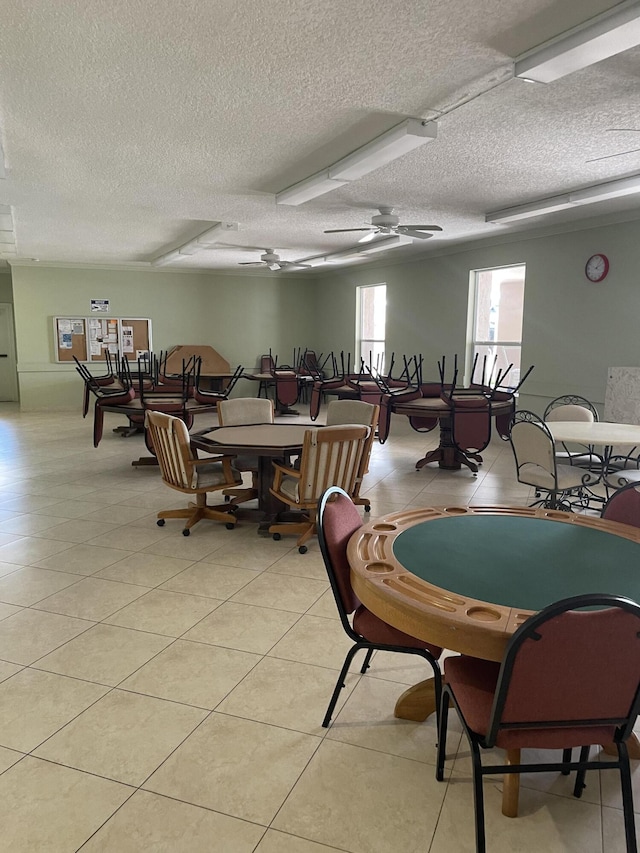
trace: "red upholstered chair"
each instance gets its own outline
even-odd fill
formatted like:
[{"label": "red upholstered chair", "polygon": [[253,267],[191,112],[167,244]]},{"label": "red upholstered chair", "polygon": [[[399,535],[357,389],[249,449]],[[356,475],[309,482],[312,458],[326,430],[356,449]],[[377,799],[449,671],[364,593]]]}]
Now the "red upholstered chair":
[{"label": "red upholstered chair", "polygon": [[[482,779],[484,774],[559,771],[567,774],[574,769],[578,771],[574,791],[576,798],[581,795],[587,770],[618,769],[621,780],[627,850],[636,853],[631,777],[626,740],[631,734],[640,706],[640,605],[628,599],[612,595],[588,594],[558,601],[528,619],[512,636],[501,664],[463,656],[447,658],[444,669],[445,685],[442,696],[436,778],[443,781],[449,701],[454,703],[472,750],[477,852],[485,853],[484,813]],[[526,764],[520,761],[520,749],[527,748],[563,750],[560,762]],[[497,746],[507,750],[507,765],[482,765],[479,749]],[[613,744],[617,749],[617,760],[589,761],[589,747],[595,744]],[[504,785],[512,795],[503,811],[513,817],[517,814],[517,785]],[[580,747],[579,761],[571,761],[571,748]]]},{"label": "red upholstered chair", "polygon": [[618,522],[636,527],[640,527],[640,485],[636,482],[632,482],[615,491],[604,506],[601,513],[601,517],[608,520]]},{"label": "red upholstered chair", "polygon": [[406,634],[381,620],[359,602],[351,586],[350,567],[347,558],[347,545],[351,536],[362,524],[359,512],[345,491],[334,485],[325,491],[318,502],[317,520],[319,544],[343,628],[354,644],[347,654],[323,721],[322,726],[328,727],[341,690],[354,655],[361,649],[367,650],[360,672],[364,673],[369,666],[372,655],[375,649],[423,656],[433,669],[437,708],[439,712],[442,683],[438,661],[443,649]]}]

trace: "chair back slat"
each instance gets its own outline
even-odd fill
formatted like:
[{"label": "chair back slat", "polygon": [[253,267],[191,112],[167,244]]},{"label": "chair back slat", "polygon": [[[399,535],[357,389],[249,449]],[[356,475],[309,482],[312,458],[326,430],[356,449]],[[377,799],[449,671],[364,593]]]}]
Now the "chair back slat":
[{"label": "chair back slat", "polygon": [[364,449],[365,441],[369,433],[369,428],[364,426],[346,425],[306,430],[301,460],[301,470],[299,490],[299,501],[307,503],[318,499],[323,491],[330,486],[338,486],[350,495],[354,488],[359,465]]},{"label": "chair back slat", "polygon": [[162,473],[162,478],[167,485],[184,490],[197,488],[197,470],[193,465],[193,456],[191,452],[187,427],[182,420],[159,411],[146,411],[145,423]]}]

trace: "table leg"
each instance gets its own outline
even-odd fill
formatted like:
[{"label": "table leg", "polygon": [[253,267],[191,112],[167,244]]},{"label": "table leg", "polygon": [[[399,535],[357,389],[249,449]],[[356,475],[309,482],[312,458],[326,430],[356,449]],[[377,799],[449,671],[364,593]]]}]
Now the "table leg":
[{"label": "table leg", "polygon": [[[504,774],[503,786],[502,813],[508,817],[517,817],[518,813],[519,793],[520,778],[519,774],[513,773],[508,774]],[[507,766],[521,763],[521,749],[512,749],[507,751],[506,762]]]},{"label": "table leg", "polygon": [[[640,758],[640,743],[637,734],[633,733],[627,741],[627,746],[630,759],[639,760]],[[614,744],[603,745],[603,751],[605,754],[617,757],[618,755],[617,749]]]},{"label": "table leg", "polygon": [[423,722],[436,711],[436,703],[433,677],[416,684],[405,690],[396,703],[394,713],[396,718],[419,722]]}]

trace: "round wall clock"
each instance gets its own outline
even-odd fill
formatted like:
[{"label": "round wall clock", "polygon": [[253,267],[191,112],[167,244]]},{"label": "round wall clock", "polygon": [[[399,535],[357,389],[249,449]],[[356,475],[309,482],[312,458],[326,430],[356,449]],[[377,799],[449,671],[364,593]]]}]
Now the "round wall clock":
[{"label": "round wall clock", "polygon": [[585,273],[587,278],[593,282],[602,282],[607,275],[609,270],[609,261],[606,255],[602,254],[593,254],[588,260],[585,267]]}]

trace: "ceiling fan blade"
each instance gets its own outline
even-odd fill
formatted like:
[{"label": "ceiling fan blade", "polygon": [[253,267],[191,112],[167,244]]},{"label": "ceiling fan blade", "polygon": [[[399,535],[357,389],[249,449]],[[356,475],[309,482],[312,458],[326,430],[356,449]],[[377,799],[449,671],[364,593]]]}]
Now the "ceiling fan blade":
[{"label": "ceiling fan blade", "polygon": [[309,269],[313,268],[310,265],[302,263],[292,262],[285,261],[280,263],[283,268],[290,269],[294,268],[297,269]]},{"label": "ceiling fan blade", "polygon": [[258,261],[254,262],[239,262],[239,265],[245,265],[262,266],[264,262]]},{"label": "ceiling fan blade", "polygon": [[368,227],[359,228],[341,229],[336,229],[326,230],[322,233],[342,233],[360,231],[368,231],[372,230],[372,226]]},{"label": "ceiling fan blade", "polygon": [[358,239],[358,243],[366,243],[372,241],[376,237],[378,232],[373,230],[366,234],[362,237]]},{"label": "ceiling fan blade", "polygon": [[412,238],[423,239],[428,239],[434,236],[432,233],[429,233],[420,231],[416,231],[405,226],[400,232],[402,234],[408,236]]},{"label": "ceiling fan blade", "polygon": [[415,231],[440,231],[444,230],[439,226],[435,225],[420,225],[410,224],[404,225],[404,224],[398,227],[403,230],[408,229]]}]

